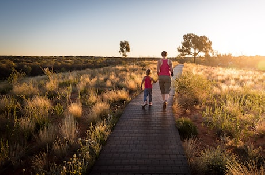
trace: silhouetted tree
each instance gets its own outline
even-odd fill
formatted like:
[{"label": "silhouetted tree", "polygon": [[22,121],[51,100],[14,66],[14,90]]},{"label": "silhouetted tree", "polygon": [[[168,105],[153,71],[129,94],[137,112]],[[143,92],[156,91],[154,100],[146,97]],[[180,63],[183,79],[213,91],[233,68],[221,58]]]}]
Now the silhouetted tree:
[{"label": "silhouetted tree", "polygon": [[180,56],[185,56],[189,55],[193,56],[194,60],[194,64],[195,62],[195,58],[199,55],[197,54],[202,53],[200,52],[204,53],[206,57],[207,55],[208,57],[209,53],[213,51],[212,46],[212,42],[205,36],[197,36],[197,35],[192,33],[188,33],[188,34],[183,35],[183,39],[182,46],[178,47],[177,49],[180,54]]},{"label": "silhouetted tree", "polygon": [[130,52],[130,46],[128,41],[120,41],[120,49],[119,53],[123,55],[121,56],[127,57],[127,52]]}]

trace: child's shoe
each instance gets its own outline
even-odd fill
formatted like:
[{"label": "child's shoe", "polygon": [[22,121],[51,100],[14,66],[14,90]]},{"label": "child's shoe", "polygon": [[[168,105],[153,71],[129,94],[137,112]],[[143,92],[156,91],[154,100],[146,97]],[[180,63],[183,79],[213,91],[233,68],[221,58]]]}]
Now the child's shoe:
[{"label": "child's shoe", "polygon": [[145,101],[142,106],[143,107],[145,107],[147,104],[147,102]]},{"label": "child's shoe", "polygon": [[149,106],[152,106],[152,102],[149,102]]}]

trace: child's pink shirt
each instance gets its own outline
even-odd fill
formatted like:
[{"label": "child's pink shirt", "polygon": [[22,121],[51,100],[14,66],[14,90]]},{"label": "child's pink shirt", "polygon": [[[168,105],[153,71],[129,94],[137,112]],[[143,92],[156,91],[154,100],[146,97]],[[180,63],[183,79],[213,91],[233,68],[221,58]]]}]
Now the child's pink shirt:
[{"label": "child's pink shirt", "polygon": [[150,77],[151,76],[145,76],[145,88],[152,88],[152,81]]}]

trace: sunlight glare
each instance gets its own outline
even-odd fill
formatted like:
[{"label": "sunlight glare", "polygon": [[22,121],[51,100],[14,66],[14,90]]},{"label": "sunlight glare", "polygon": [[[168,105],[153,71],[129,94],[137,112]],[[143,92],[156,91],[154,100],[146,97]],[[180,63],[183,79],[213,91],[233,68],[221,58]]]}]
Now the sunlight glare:
[{"label": "sunlight glare", "polygon": [[265,69],[265,59],[264,61],[260,61],[258,64],[258,69],[264,71]]}]

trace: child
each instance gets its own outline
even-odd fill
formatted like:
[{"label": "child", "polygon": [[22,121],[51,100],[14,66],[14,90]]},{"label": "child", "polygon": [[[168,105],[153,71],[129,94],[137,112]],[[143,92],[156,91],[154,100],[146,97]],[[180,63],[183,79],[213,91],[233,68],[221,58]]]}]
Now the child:
[{"label": "child", "polygon": [[147,96],[149,96],[149,106],[153,105],[152,104],[152,85],[153,81],[154,83],[156,82],[151,76],[150,78],[151,71],[152,70],[148,69],[146,71],[146,77],[145,75],[141,83],[141,90],[142,88],[143,83],[145,87],[144,92],[144,102],[142,106],[145,107],[147,104]]}]

